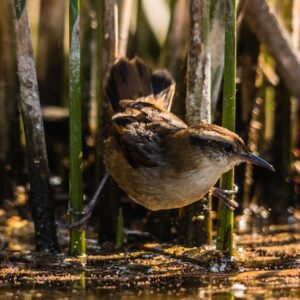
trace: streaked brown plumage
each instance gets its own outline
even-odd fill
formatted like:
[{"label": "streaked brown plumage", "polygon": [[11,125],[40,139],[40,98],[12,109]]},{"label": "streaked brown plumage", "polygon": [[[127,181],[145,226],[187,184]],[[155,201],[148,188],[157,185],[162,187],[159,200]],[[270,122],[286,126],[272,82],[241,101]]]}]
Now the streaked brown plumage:
[{"label": "streaked brown plumage", "polygon": [[133,199],[140,204],[151,210],[157,210],[183,207],[200,199],[213,187],[222,174],[241,162],[249,161],[271,169],[271,165],[247,151],[244,143],[238,135],[220,126],[202,123],[196,126],[189,127],[181,120],[169,111],[171,105],[175,87],[173,80],[167,71],[152,72],[138,57],[130,61],[124,58],[117,61],[112,68],[105,83],[106,96],[113,110],[111,135],[106,142],[104,159],[108,172],[125,192]]}]

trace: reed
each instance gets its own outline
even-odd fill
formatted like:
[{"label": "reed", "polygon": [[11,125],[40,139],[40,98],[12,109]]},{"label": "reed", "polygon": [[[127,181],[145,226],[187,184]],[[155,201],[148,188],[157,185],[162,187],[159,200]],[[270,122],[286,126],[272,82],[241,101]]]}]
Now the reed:
[{"label": "reed", "polygon": [[[100,37],[103,42],[101,50],[102,60],[100,71],[102,80],[105,80],[105,77],[109,69],[113,63],[119,56],[119,48],[118,44],[119,40],[118,29],[118,2],[115,0],[106,0],[102,2],[102,18],[101,23],[103,26],[102,33],[105,38]],[[119,227],[118,219],[120,192],[119,188],[113,180],[110,178],[106,184],[106,188],[104,191],[104,201],[100,201],[99,232],[99,241],[102,242],[109,240],[115,244],[117,233],[124,229],[117,228]],[[111,112],[106,101],[102,101],[102,107],[98,106],[98,107],[102,117],[97,126],[102,134],[100,142],[101,149],[98,154],[103,153],[103,138],[105,139],[109,133],[109,126],[106,125],[110,123],[111,117]],[[102,96],[104,100],[104,91],[101,89]],[[98,158],[103,159],[100,154]]]},{"label": "reed", "polygon": [[116,237],[115,248],[121,248],[123,246],[124,234],[124,224],[123,211],[121,207],[119,207],[117,221],[117,228]]},{"label": "reed", "polygon": [[[224,78],[223,98],[222,121],[222,126],[223,126],[233,131],[235,130],[236,92],[236,13],[236,0],[226,0],[225,11],[225,55]],[[233,256],[233,233],[234,213],[229,209],[220,201],[218,211],[217,245],[217,249],[228,251],[229,255]],[[225,189],[234,189],[234,170],[232,170],[222,176],[220,182],[220,188]]]},{"label": "reed", "polygon": [[[206,0],[205,1],[193,0],[190,3],[190,39],[188,55],[187,74],[186,118],[189,125],[194,125],[200,122],[211,123],[211,52],[209,35],[210,27],[210,1]],[[189,206],[183,209],[185,218],[184,223],[186,228],[184,233],[185,243],[189,246],[207,244],[211,243],[212,230],[211,229],[211,216],[210,212],[211,206],[211,197],[207,196],[200,201]]]},{"label": "reed", "polygon": [[[69,177],[70,187],[69,191],[70,197],[70,205],[73,210],[80,212],[83,210],[83,198],[82,175],[82,113],[81,94],[80,71],[80,59],[79,18],[80,0],[70,0],[69,5],[69,39],[70,43],[69,62],[69,90],[69,100],[70,122],[69,126],[70,134],[70,172]],[[84,255],[86,250],[85,239],[85,231],[81,228],[74,228],[70,230],[70,242],[69,249],[70,255]],[[71,223],[78,221],[81,217],[71,213],[70,220]]]},{"label": "reed", "polygon": [[33,53],[26,1],[15,1],[14,11],[15,10],[14,18],[15,38],[18,76],[20,85],[20,106],[25,135],[26,145],[26,153],[29,173],[30,189],[29,201],[32,215],[35,227],[36,247],[36,251],[50,251],[55,252],[59,250],[56,232],[56,228],[54,214],[54,204],[50,193],[48,160],[40,101],[38,87],[35,62]]},{"label": "reed", "polygon": [[92,79],[94,83],[95,87],[95,97],[92,101],[95,105],[95,112],[96,110],[95,119],[95,138],[94,136],[95,142],[95,186],[100,182],[101,173],[101,169],[103,170],[102,160],[103,150],[103,105],[104,93],[102,84],[104,80],[105,75],[105,71],[103,66],[104,32],[104,1],[92,1],[96,12],[97,27],[95,36],[96,42],[95,53],[92,57],[93,62],[92,67],[94,71],[92,74]]}]

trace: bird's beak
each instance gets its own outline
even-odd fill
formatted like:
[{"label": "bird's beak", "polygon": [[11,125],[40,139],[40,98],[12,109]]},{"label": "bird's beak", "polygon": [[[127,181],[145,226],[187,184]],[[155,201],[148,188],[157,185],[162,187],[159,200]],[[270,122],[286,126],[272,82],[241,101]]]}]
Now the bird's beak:
[{"label": "bird's beak", "polygon": [[263,159],[249,152],[248,153],[242,154],[240,156],[243,160],[247,162],[252,163],[265,168],[272,171],[275,171],[274,167],[266,161]]}]

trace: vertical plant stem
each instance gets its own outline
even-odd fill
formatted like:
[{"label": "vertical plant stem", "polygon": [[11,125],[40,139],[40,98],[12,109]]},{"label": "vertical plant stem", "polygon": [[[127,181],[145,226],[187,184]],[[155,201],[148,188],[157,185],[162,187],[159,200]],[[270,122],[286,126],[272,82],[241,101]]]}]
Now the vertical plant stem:
[{"label": "vertical plant stem", "polygon": [[92,3],[96,13],[96,19],[97,25],[95,35],[95,50],[92,54],[92,70],[91,74],[92,96],[91,103],[92,101],[92,108],[95,107],[91,112],[93,118],[92,123],[94,128],[92,128],[92,132],[94,132],[95,148],[95,187],[99,184],[100,180],[101,170],[103,170],[102,160],[103,148],[103,107],[103,98],[104,100],[103,85],[104,78],[105,76],[103,66],[103,54],[104,32],[104,1],[99,1],[93,0]]},{"label": "vertical plant stem", "polygon": [[[275,89],[275,124],[276,140],[274,137],[273,144],[274,150],[272,151],[274,155],[274,164],[281,164],[275,169],[279,172],[275,178],[281,180],[282,184],[275,185],[280,187],[278,201],[276,201],[276,206],[273,210],[278,215],[290,205],[290,199],[293,199],[293,192],[295,188],[292,183],[293,182],[285,179],[291,177],[292,165],[292,151],[293,147],[292,140],[292,132],[294,129],[292,126],[292,98],[284,82],[280,79],[279,83]],[[290,17],[292,14],[292,5],[285,6],[282,1],[276,1],[277,6],[276,13],[278,14],[282,13],[286,27],[288,28]],[[293,47],[297,45],[293,43]],[[291,31],[292,28],[289,26]]]},{"label": "vertical plant stem", "polygon": [[118,9],[117,5],[116,0],[104,0],[105,5],[104,28],[105,32],[104,37],[104,53],[103,64],[105,75],[109,68],[116,58],[119,56],[118,51],[119,47],[118,46]]},{"label": "vertical plant stem", "polygon": [[[69,97],[70,121],[70,180],[69,178],[70,186],[70,200],[71,208],[77,211],[81,212],[83,208],[82,168],[82,115],[81,96],[80,73],[80,50],[79,27],[79,0],[70,0],[69,13],[69,28],[70,48],[69,59],[70,93]],[[70,230],[70,255],[85,255],[85,231],[81,228],[75,228]],[[71,223],[78,221],[81,216],[71,215],[70,219]]]},{"label": "vertical plant stem", "polygon": [[[190,0],[190,40],[188,56],[188,75],[187,86],[186,109],[186,118],[189,125],[194,125],[200,122],[211,123],[211,52],[209,42],[210,14],[210,1]],[[211,242],[211,232],[210,197],[204,197],[201,201],[190,206],[184,209],[185,221],[186,227],[184,236],[188,237],[187,243],[189,246],[205,244]]]},{"label": "vertical plant stem", "polygon": [[214,46],[211,49],[211,101],[212,119],[216,110],[219,97],[222,85],[223,74],[224,68],[224,54],[225,32],[225,24],[224,15],[225,1],[221,0],[211,0],[210,3],[210,30],[209,35],[210,43]]},{"label": "vertical plant stem", "polygon": [[[262,108],[263,100],[259,97],[255,99],[253,107],[249,124],[249,128],[247,146],[252,153],[257,153],[261,145],[262,123],[261,124],[262,114]],[[246,164],[245,169],[245,176],[243,182],[243,209],[248,208],[252,200],[251,195],[251,188],[254,182],[253,177],[253,164]]]},{"label": "vertical plant stem", "polygon": [[[292,127],[293,127],[291,140],[292,138],[292,145],[300,145],[300,101],[299,96],[297,100],[294,96],[292,99],[292,108],[291,106],[292,114]],[[292,17],[292,42],[295,48],[299,51],[300,49],[300,0],[293,0]]]},{"label": "vertical plant stem", "polygon": [[12,144],[12,135],[16,135],[16,117],[18,114],[18,107],[17,102],[18,98],[16,96],[18,89],[16,85],[16,75],[17,73],[16,68],[14,38],[12,29],[13,27],[13,21],[10,1],[5,0],[0,2],[0,83],[0,177],[2,183],[0,187],[0,205],[3,205],[3,200],[12,196],[11,191],[12,185],[11,174],[7,169],[7,165],[11,165],[14,151],[10,150],[16,149],[20,149],[18,143]]},{"label": "vertical plant stem", "polygon": [[119,41],[119,56],[122,57],[126,57],[127,51],[127,47],[128,41],[129,31],[131,16],[133,5],[133,0],[122,0],[122,5],[120,10],[121,14],[120,22]]},{"label": "vertical plant stem", "polygon": [[[102,60],[100,73],[101,72],[103,80],[104,79],[110,67],[118,56],[118,9],[116,0],[104,0],[102,5],[103,9],[102,19],[103,29]],[[117,227],[118,226],[117,221],[119,202],[119,190],[117,186],[113,181],[109,179],[106,185],[106,187],[104,194],[105,200],[100,202],[99,235],[99,241],[101,242],[109,240],[115,243],[116,239]],[[108,136],[108,124],[110,123],[111,113],[108,106],[108,101],[104,101],[99,112],[103,116],[99,120],[98,128],[102,133],[102,139]],[[98,160],[103,158],[99,155]],[[101,140],[99,144],[103,145]],[[103,91],[101,92],[104,98]],[[102,153],[101,148],[99,153]]]},{"label": "vertical plant stem", "polygon": [[[260,108],[262,101],[261,99],[255,99],[257,91],[256,85],[258,60],[260,48],[259,42],[255,35],[250,29],[246,21],[244,19],[239,26],[239,24],[237,25],[239,33],[238,44],[242,46],[239,52],[239,62],[242,69],[240,89],[241,97],[241,112],[237,117],[237,123],[241,124],[242,128],[249,128],[247,133],[248,139],[247,143],[249,148],[252,152],[256,153],[258,149],[259,139],[259,131],[256,124],[259,124]],[[251,198],[251,187],[253,184],[253,165],[249,164],[244,164],[245,172],[245,176],[243,182],[243,209],[249,206]]]},{"label": "vertical plant stem", "polygon": [[123,245],[124,233],[123,228],[124,226],[123,211],[121,207],[119,207],[117,221],[117,226],[116,239],[116,243],[115,247],[118,248],[122,247]]},{"label": "vertical plant stem", "polygon": [[[91,139],[91,129],[92,129],[90,121],[91,120],[90,115],[92,109],[95,109],[91,105],[92,98],[95,94],[95,83],[97,79],[95,77],[95,70],[97,66],[97,61],[95,61],[96,53],[95,48],[95,27],[97,27],[95,23],[95,13],[92,7],[92,0],[81,0],[80,3],[80,74],[81,92],[82,114],[82,137],[83,135],[82,143],[83,161],[89,161],[87,157],[91,154],[88,149],[89,147],[89,142]],[[86,188],[90,189],[91,185]]]},{"label": "vertical plant stem", "polygon": [[[233,131],[235,130],[235,119],[236,97],[236,19],[236,0],[226,0],[225,11],[225,60],[224,73],[223,106],[222,125],[227,128]],[[217,249],[221,250],[225,250],[229,252],[229,255],[233,255],[233,228],[234,216],[233,212],[229,209],[219,200],[218,217],[217,240]],[[234,189],[234,170],[232,170],[222,176],[220,183],[220,187],[223,189]]]},{"label": "vertical plant stem", "polygon": [[210,5],[208,1],[190,0],[190,41],[188,57],[188,74],[187,87],[186,110],[186,118],[189,125],[194,125],[200,122],[200,121],[210,123],[211,121],[210,82],[211,84],[210,75],[210,69],[211,65],[210,56],[209,38],[208,40],[210,19],[209,12]]},{"label": "vertical plant stem", "polygon": [[299,83],[300,73],[300,65],[299,56],[290,41],[290,37],[287,31],[279,22],[269,4],[269,1],[263,0],[244,0],[243,9],[245,13],[245,18],[249,24],[250,27],[257,36],[261,43],[265,44],[270,53],[275,59],[280,77],[284,80],[286,85],[292,94],[300,99],[300,87]]},{"label": "vertical plant stem", "polygon": [[26,1],[15,1],[14,14],[15,35],[16,41],[17,64],[20,86],[20,95],[21,100],[20,104],[25,133],[27,158],[29,169],[30,191],[29,201],[34,222],[36,239],[36,247],[37,251],[58,251],[58,246],[54,213],[54,205],[52,197],[50,195],[48,162],[43,124],[34,58],[33,53],[28,18]]}]

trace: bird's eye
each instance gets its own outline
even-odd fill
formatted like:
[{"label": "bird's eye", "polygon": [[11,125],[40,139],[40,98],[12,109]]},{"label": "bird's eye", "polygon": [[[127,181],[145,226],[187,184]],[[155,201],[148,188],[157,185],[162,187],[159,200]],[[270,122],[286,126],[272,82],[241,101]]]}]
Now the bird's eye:
[{"label": "bird's eye", "polygon": [[223,146],[224,150],[227,152],[232,152],[233,150],[233,146],[232,145],[228,143],[224,143]]}]

